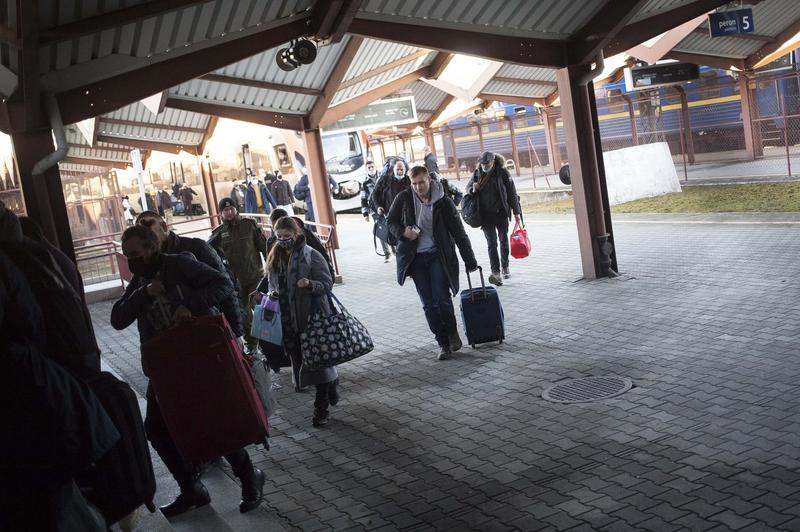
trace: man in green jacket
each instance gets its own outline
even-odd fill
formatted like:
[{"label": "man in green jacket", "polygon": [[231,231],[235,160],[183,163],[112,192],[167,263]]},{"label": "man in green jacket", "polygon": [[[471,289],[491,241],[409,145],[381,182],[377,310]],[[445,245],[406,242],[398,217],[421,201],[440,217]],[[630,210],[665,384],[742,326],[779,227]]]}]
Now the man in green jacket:
[{"label": "man in green jacket", "polygon": [[258,340],[250,336],[253,311],[249,302],[249,294],[255,290],[263,275],[263,261],[266,257],[266,238],[254,220],[240,217],[235,202],[230,198],[224,198],[218,203],[223,223],[212,232],[208,242],[228,263],[241,285],[241,290],[238,295],[243,315],[246,349],[253,352],[257,347]]}]

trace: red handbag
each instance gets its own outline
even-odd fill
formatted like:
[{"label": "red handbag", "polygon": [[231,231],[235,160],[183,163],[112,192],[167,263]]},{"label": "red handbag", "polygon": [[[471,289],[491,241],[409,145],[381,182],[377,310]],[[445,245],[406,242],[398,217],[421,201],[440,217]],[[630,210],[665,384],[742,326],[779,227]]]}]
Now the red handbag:
[{"label": "red handbag", "polygon": [[517,259],[521,259],[527,257],[530,253],[532,249],[532,245],[526,229],[519,222],[515,225],[514,230],[510,236],[510,252],[513,257]]}]

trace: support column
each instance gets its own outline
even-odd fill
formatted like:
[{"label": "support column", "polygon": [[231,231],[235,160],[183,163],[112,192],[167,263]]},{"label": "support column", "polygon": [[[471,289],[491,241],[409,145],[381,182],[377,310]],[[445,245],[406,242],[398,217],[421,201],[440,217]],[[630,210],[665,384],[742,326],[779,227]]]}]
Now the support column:
[{"label": "support column", "polygon": [[430,149],[432,154],[438,158],[438,155],[436,151],[435,141],[432,129],[424,129],[424,135],[426,140],[426,144]]},{"label": "support column", "polygon": [[742,72],[739,76],[739,81],[745,142],[748,160],[753,160],[763,156],[763,145],[761,141],[760,126],[752,122],[757,116],[757,105],[754,104],[749,86],[750,79],[746,73]]},{"label": "support column", "polygon": [[[336,227],[335,213],[332,202],[319,128],[302,132],[304,142],[307,154],[307,167],[315,217],[315,221]],[[339,248],[337,232],[334,230],[331,236],[331,243],[335,250]]]},{"label": "support column", "polygon": [[482,126],[482,122],[479,118],[476,123],[478,131],[480,149],[481,153],[485,151],[485,146]]},{"label": "support column", "polygon": [[203,161],[198,155],[198,164],[200,168],[203,186],[207,202],[209,216],[211,216],[211,222],[212,228],[216,227],[220,224],[217,197],[211,173],[210,162],[208,164],[208,173],[206,170],[206,161]]},{"label": "support column", "polygon": [[514,121],[513,123],[513,118],[505,116],[509,126],[509,131],[511,140],[512,152],[512,157],[514,161],[515,165],[515,171],[518,178],[521,174],[517,142]]},{"label": "support column", "polygon": [[585,278],[590,279],[611,275],[613,236],[610,232],[611,226],[607,227],[603,195],[608,194],[601,179],[602,149],[595,131],[596,117],[596,108],[593,108],[593,87],[588,87],[582,79],[588,75],[591,69],[587,64],[560,69],[557,75],[558,87],[561,103],[561,110],[570,169],[583,273]]},{"label": "support column", "polygon": [[695,155],[691,127],[688,105],[688,99],[684,89],[680,86],[675,86],[675,89],[680,93],[681,106],[682,128],[685,141],[685,145],[687,153],[687,157],[689,164],[695,164]]},{"label": "support column", "polygon": [[[548,157],[550,165],[554,173],[558,173],[561,167],[562,163],[560,150],[558,144],[556,119],[552,110],[543,108],[541,116],[544,123],[544,130],[546,141]],[[533,168],[533,160],[531,164]]]},{"label": "support column", "polygon": [[55,150],[51,129],[41,129],[36,131],[12,133],[11,138],[20,178],[27,215],[39,224],[48,240],[58,247],[75,262],[75,254],[59,170],[57,164],[47,170],[42,175],[32,176],[32,169],[38,161]]},{"label": "support column", "polygon": [[634,105],[630,96],[623,94],[622,97],[626,102],[627,104],[629,115],[630,127],[632,138],[632,143],[634,146],[638,146],[638,137],[637,128]]},{"label": "support column", "polygon": [[451,143],[452,152],[457,180],[461,180],[460,172],[460,168],[457,151],[457,147],[453,130],[448,125],[447,130],[449,134],[449,138]]}]

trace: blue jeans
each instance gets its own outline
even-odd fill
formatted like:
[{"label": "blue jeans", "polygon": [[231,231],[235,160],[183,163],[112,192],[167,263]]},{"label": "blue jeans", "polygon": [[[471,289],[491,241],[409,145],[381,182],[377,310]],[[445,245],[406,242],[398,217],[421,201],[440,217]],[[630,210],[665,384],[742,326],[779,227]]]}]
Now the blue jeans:
[{"label": "blue jeans", "polygon": [[438,344],[443,347],[449,347],[449,336],[457,331],[454,309],[447,276],[438,253],[435,251],[431,253],[418,253],[410,266],[410,273],[423,306],[424,313],[430,329],[435,336]]}]

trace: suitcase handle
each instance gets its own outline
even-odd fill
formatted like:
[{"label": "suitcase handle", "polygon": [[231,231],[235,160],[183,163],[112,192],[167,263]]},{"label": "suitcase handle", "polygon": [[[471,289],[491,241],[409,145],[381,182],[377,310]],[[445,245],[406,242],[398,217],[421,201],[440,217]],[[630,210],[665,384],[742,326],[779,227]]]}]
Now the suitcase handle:
[{"label": "suitcase handle", "polygon": [[[483,274],[481,265],[477,267],[479,272],[483,297],[485,300],[486,296],[486,288]],[[472,284],[469,270],[466,270],[469,289],[470,289],[470,300],[475,302],[475,294],[472,290]]]}]

